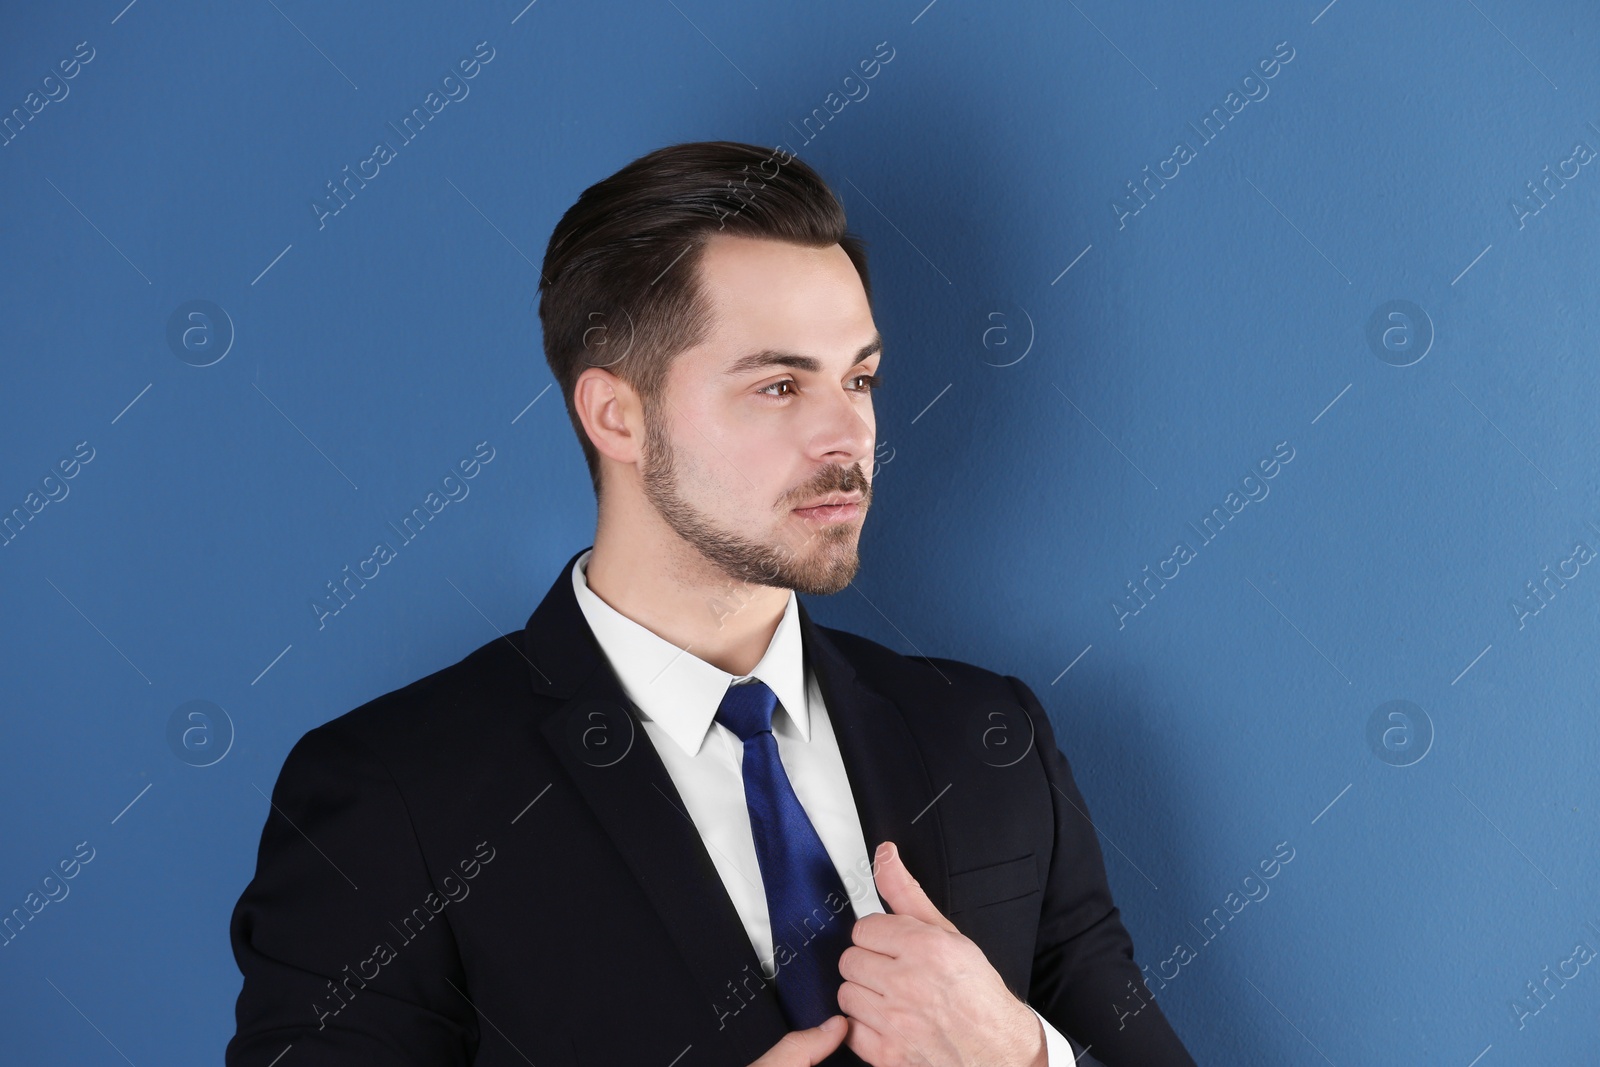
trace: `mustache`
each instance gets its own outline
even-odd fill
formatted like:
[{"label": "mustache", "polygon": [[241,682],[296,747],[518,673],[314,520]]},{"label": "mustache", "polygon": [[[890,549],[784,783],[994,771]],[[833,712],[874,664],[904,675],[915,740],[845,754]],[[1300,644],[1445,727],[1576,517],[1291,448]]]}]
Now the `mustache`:
[{"label": "mustache", "polygon": [[873,489],[859,465],[847,468],[835,466],[828,468],[828,472],[822,480],[807,486],[793,495],[795,500],[803,501],[833,492],[845,492],[862,491],[862,504],[871,504]]}]

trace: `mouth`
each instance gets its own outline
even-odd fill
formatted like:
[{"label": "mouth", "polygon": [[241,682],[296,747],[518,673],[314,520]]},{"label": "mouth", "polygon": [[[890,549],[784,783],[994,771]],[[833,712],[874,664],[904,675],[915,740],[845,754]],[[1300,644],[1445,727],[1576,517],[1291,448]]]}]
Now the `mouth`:
[{"label": "mouth", "polygon": [[803,507],[794,509],[794,514],[809,522],[828,524],[854,520],[861,512],[862,493],[857,492],[845,494],[832,494]]}]

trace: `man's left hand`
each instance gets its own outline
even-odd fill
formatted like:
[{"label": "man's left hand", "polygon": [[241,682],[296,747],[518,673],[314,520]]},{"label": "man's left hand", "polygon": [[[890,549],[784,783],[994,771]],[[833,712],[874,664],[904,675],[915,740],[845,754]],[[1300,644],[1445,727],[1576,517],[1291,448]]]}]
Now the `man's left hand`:
[{"label": "man's left hand", "polygon": [[879,847],[875,873],[877,889],[894,914],[872,914],[856,921],[852,931],[853,945],[841,954],[838,1004],[849,1020],[848,1047],[873,1067],[971,1067],[978,1064],[1011,1067],[1045,1067],[1047,1060],[1043,1028],[1034,1012],[1009,989],[979,948],[939,912],[904,865],[892,841]]}]

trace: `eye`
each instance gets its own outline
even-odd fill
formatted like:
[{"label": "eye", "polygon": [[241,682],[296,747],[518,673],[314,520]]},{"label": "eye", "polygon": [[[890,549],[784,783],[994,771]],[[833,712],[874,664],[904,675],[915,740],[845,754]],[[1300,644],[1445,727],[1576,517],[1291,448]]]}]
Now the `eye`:
[{"label": "eye", "polygon": [[[876,390],[881,384],[882,380],[881,376],[874,374],[863,374],[854,376],[849,380],[866,383],[854,391],[870,393]],[[794,393],[779,393],[771,391],[783,387],[793,387],[797,383],[792,379],[782,379],[761,388],[759,393],[779,399],[785,399]]]}]

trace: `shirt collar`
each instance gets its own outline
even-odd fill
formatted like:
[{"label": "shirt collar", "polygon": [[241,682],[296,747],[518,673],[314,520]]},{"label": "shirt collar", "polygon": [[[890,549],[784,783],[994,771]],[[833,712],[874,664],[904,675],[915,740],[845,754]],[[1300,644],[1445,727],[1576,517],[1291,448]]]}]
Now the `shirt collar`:
[{"label": "shirt collar", "polygon": [[802,642],[796,596],[791,589],[781,620],[765,653],[749,675],[734,676],[671,643],[610,606],[588,587],[585,572],[593,548],[578,556],[571,571],[576,599],[600,648],[609,661],[626,695],[646,718],[656,723],[690,756],[697,754],[729,685],[753,677],[769,686],[802,739],[809,742],[809,719]]}]

